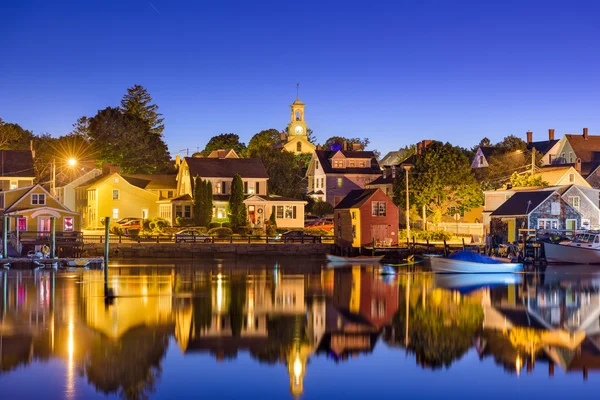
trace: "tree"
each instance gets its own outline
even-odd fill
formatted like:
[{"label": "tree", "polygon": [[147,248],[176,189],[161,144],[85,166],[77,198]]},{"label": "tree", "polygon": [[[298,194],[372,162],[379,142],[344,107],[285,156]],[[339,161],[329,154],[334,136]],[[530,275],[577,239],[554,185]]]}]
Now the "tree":
[{"label": "tree", "polygon": [[317,216],[322,217],[329,214],[333,214],[334,210],[333,205],[332,205],[328,202],[327,202],[320,200],[316,200],[312,206],[312,214]]},{"label": "tree", "polygon": [[362,151],[367,147],[370,142],[368,138],[361,139],[359,138],[349,138],[334,136],[326,140],[325,144],[323,146],[323,150],[341,150],[344,148],[344,144],[348,145],[348,149],[352,149],[352,145],[356,144],[360,145]]},{"label": "tree", "polygon": [[123,97],[121,101],[121,109],[124,114],[128,114],[136,116],[140,118],[147,123],[150,128],[150,132],[161,137],[164,130],[163,118],[161,118],[162,114],[158,113],[158,106],[152,103],[152,98],[146,89],[140,85],[135,85],[132,87],[127,89],[127,93]]},{"label": "tree", "polygon": [[29,142],[33,137],[33,132],[24,129],[17,124],[11,123],[7,123],[0,118],[0,150],[23,150],[29,148]]},{"label": "tree", "polygon": [[[420,209],[424,206],[435,216],[448,215],[449,209],[467,211],[482,204],[483,196],[480,186],[471,170],[469,161],[461,149],[448,143],[434,142],[427,147],[427,151],[417,157],[414,168],[409,171],[409,191],[410,203]],[[405,197],[405,179],[404,174],[399,174],[394,183],[394,193],[397,204],[402,208]]]},{"label": "tree", "polygon": [[123,113],[117,108],[108,107],[89,120],[89,136],[91,145],[97,153],[101,162],[106,162],[121,166],[123,173],[159,173],[169,170],[170,156],[166,145],[160,135],[152,132],[148,123],[139,117],[130,113]]},{"label": "tree", "polygon": [[71,134],[75,135],[79,135],[84,137],[87,138],[89,137],[89,126],[90,120],[88,117],[84,116],[82,117],[81,117],[72,125],[73,127]]},{"label": "tree", "polygon": [[209,226],[212,220],[213,214],[213,192],[212,183],[207,179],[204,184],[203,197],[204,197],[203,204],[204,207],[202,215],[203,215],[201,223],[205,226]]},{"label": "tree", "polygon": [[240,141],[239,135],[232,133],[224,133],[214,136],[210,139],[201,154],[205,157],[209,155],[212,151],[220,149],[232,149],[239,155],[243,155],[246,149],[246,145]]},{"label": "tree", "polygon": [[210,181],[201,179],[198,175],[194,179],[193,199],[194,223],[199,226],[208,227],[212,219],[212,185]]},{"label": "tree", "polygon": [[239,174],[235,174],[232,181],[230,198],[228,206],[228,210],[230,217],[230,222],[233,228],[246,225],[247,219],[246,207],[244,203],[244,187],[242,179]]},{"label": "tree", "polygon": [[281,142],[280,138],[281,134],[280,132],[273,128],[269,129],[263,130],[256,134],[252,137],[248,144],[247,150],[249,154],[257,153],[260,149],[267,148],[273,148],[277,144]]},{"label": "tree", "polygon": [[510,178],[510,182],[513,187],[534,187],[547,186],[550,184],[543,180],[541,175],[532,175],[528,173],[524,173],[520,174],[515,171]]},{"label": "tree", "polygon": [[306,131],[308,141],[313,144],[316,144],[317,142],[316,136],[311,128],[307,128],[307,133]]}]

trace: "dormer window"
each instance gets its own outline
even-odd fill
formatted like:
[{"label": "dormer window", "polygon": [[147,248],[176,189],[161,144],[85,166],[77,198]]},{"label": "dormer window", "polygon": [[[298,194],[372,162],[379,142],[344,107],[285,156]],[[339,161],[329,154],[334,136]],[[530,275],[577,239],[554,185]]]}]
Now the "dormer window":
[{"label": "dormer window", "polygon": [[360,161],[359,164],[360,167],[363,168],[365,167],[365,163],[364,161]]},{"label": "dormer window", "polygon": [[45,194],[32,194],[31,197],[31,204],[34,205],[45,205],[46,203],[46,201]]},{"label": "dormer window", "polygon": [[344,166],[344,161],[342,160],[334,160],[333,163],[334,168],[343,168]]},{"label": "dormer window", "polygon": [[349,167],[355,167],[356,165],[356,164],[355,160],[350,160],[349,163]]}]

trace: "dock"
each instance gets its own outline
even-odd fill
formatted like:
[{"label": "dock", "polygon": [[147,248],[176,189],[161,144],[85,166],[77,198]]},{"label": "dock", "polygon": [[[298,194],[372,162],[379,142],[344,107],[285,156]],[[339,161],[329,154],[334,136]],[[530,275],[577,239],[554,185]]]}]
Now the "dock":
[{"label": "dock", "polygon": [[29,265],[32,269],[41,267],[46,268],[50,267],[54,268],[61,267],[85,267],[91,264],[100,264],[104,263],[104,257],[73,258],[68,257],[58,258],[48,258],[26,257],[10,257],[0,259],[0,265],[4,268],[26,269]]}]

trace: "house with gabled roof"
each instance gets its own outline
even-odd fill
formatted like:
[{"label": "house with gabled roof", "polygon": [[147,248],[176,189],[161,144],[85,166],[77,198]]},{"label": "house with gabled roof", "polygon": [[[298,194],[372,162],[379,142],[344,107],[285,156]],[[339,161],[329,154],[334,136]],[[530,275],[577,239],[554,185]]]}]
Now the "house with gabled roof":
[{"label": "house with gabled roof", "polygon": [[308,195],[317,200],[327,201],[335,206],[349,193],[353,190],[363,189],[372,181],[381,176],[381,170],[374,153],[370,151],[345,150],[316,150],[313,154],[306,173],[308,181]]},{"label": "house with gabled roof", "polygon": [[378,246],[394,246],[398,244],[398,231],[399,213],[398,208],[389,197],[384,194],[380,189],[351,190],[334,208],[334,224],[335,244],[343,248],[358,248],[372,244],[374,240]]},{"label": "house with gabled roof", "polygon": [[0,150],[0,191],[9,190],[19,188],[32,186],[36,177],[35,172],[33,158],[33,152],[29,150]]},{"label": "house with gabled roof", "polygon": [[561,141],[554,138],[555,129],[548,129],[548,140],[542,141],[533,141],[533,132],[529,131],[527,133],[527,150],[532,151],[535,149],[536,153],[541,155],[541,165],[551,165],[555,161],[558,150],[561,144]]},{"label": "house with gabled roof", "polygon": [[480,146],[477,150],[471,166],[472,169],[483,168],[489,167],[489,161],[494,151],[494,147],[488,146]]}]

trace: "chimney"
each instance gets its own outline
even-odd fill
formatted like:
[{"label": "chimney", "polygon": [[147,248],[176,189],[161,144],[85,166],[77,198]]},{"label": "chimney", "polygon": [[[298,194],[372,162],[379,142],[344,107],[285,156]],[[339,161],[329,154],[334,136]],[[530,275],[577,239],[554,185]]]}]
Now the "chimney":
[{"label": "chimney", "polygon": [[588,128],[583,128],[583,137],[586,141],[588,138]]},{"label": "chimney", "polygon": [[104,163],[102,166],[102,174],[104,175],[108,175],[114,173],[120,173],[120,166],[109,164],[111,163]]},{"label": "chimney", "polygon": [[353,151],[361,151],[362,149],[362,147],[360,143],[352,143],[352,147]]},{"label": "chimney", "polygon": [[280,134],[280,140],[282,141],[286,141],[287,139],[287,135],[286,133],[282,131]]},{"label": "chimney", "polygon": [[576,161],[575,166],[574,166],[577,171],[581,174],[581,158],[577,158]]},{"label": "chimney", "polygon": [[32,158],[35,158],[35,151],[33,147],[33,140],[30,140],[30,150],[32,153]]},{"label": "chimney", "polygon": [[343,146],[343,150],[346,151],[348,146],[347,142],[344,141]]},{"label": "chimney", "polygon": [[418,142],[416,146],[416,154],[419,155],[422,153],[422,142]]},{"label": "chimney", "polygon": [[526,135],[527,137],[527,143],[532,143],[532,135],[533,135],[532,131],[527,131]]},{"label": "chimney", "polygon": [[387,168],[384,167],[383,170],[383,179],[386,179],[387,177]]},{"label": "chimney", "polygon": [[179,154],[177,154],[175,160],[175,167],[178,168],[179,168],[179,167],[181,163],[181,158]]},{"label": "chimney", "polygon": [[317,149],[316,147],[317,150],[322,150],[322,146],[321,145],[317,145]]},{"label": "chimney", "polygon": [[554,140],[554,131],[556,130],[552,129],[550,129],[548,130],[549,134],[548,136],[549,140],[550,141]]}]

